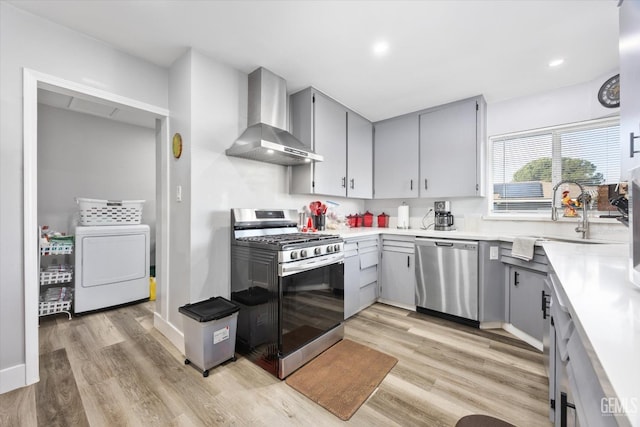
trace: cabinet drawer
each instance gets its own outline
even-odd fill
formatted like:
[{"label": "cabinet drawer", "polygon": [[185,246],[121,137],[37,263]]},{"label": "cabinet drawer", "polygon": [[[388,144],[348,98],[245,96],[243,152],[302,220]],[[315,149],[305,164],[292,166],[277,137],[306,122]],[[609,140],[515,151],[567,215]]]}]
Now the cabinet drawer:
[{"label": "cabinet drawer", "polygon": [[378,243],[378,239],[372,239],[370,240],[358,241],[357,243],[359,251],[360,250],[362,250],[366,248],[375,248],[377,251]]},{"label": "cabinet drawer", "polygon": [[378,297],[377,292],[378,289],[377,282],[372,283],[367,285],[361,288],[360,289],[360,308],[366,307],[372,304],[376,301]]},{"label": "cabinet drawer", "polygon": [[358,246],[357,242],[345,242],[344,245],[344,249],[343,249],[345,253],[349,251],[356,251],[358,250]]},{"label": "cabinet drawer", "polygon": [[361,287],[369,284],[373,282],[377,281],[377,267],[378,266],[374,265],[372,266],[367,268],[360,271],[360,281],[359,283]]},{"label": "cabinet drawer", "polygon": [[390,240],[384,239],[382,246],[383,251],[390,251],[402,253],[413,254],[415,251],[415,244],[412,240],[411,242],[406,241]]},{"label": "cabinet drawer", "polygon": [[556,330],[559,339],[568,340],[574,328],[574,325],[570,315],[566,312],[561,309],[558,303],[557,299],[552,300],[551,307],[551,313],[554,319],[554,323]]},{"label": "cabinet drawer", "polygon": [[377,248],[376,250],[365,253],[360,252],[360,268],[363,270],[372,266],[374,266],[378,264],[378,253]]}]

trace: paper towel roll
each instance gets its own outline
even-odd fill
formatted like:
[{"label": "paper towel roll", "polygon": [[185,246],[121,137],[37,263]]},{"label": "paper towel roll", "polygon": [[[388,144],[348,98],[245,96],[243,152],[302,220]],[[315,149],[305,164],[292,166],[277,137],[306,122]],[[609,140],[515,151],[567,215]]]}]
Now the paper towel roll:
[{"label": "paper towel roll", "polygon": [[397,228],[402,229],[408,229],[409,227],[409,206],[407,205],[402,205],[398,207],[398,213]]}]

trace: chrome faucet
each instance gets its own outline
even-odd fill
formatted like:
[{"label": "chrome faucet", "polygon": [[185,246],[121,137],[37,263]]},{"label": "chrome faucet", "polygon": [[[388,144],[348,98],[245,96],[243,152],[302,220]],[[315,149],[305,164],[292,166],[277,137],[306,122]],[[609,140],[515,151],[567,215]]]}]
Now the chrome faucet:
[{"label": "chrome faucet", "polygon": [[558,220],[558,216],[555,205],[557,189],[564,184],[576,184],[580,189],[581,194],[577,197],[577,201],[581,203],[582,209],[582,220],[581,224],[575,228],[575,232],[582,233],[582,238],[584,239],[588,238],[589,225],[588,220],[588,205],[590,201],[590,195],[586,193],[583,186],[578,182],[567,180],[563,180],[553,187],[552,207],[551,218],[554,222]]}]

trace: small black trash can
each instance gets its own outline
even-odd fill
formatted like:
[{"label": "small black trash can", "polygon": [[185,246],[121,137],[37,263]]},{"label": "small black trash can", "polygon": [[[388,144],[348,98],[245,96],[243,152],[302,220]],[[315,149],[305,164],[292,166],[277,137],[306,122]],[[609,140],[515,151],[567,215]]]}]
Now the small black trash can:
[{"label": "small black trash can", "polygon": [[252,349],[268,341],[269,337],[269,326],[268,311],[269,291],[264,288],[255,286],[238,292],[233,292],[231,295],[233,302],[237,304],[240,308],[238,319],[237,333],[240,344],[245,345]]},{"label": "small black trash can", "polygon": [[214,297],[207,300],[178,307],[180,312],[185,316],[183,324],[185,343],[185,364],[193,364],[203,372],[203,376],[207,377],[210,369],[229,359],[235,360],[235,350],[237,322],[239,307],[234,303],[222,297]]}]

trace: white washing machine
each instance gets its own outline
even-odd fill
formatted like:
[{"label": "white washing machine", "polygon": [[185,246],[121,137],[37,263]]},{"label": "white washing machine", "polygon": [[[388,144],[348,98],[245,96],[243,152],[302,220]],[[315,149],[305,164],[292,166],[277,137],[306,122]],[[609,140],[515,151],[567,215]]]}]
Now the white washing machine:
[{"label": "white washing machine", "polygon": [[105,308],[149,298],[150,229],[148,225],[136,225],[90,226],[76,226],[75,231],[75,275],[74,312],[78,313]]}]

